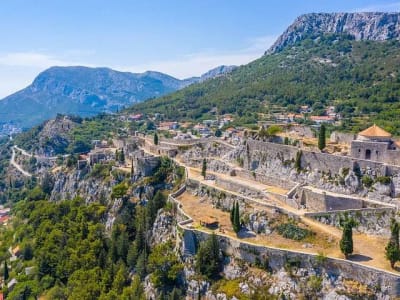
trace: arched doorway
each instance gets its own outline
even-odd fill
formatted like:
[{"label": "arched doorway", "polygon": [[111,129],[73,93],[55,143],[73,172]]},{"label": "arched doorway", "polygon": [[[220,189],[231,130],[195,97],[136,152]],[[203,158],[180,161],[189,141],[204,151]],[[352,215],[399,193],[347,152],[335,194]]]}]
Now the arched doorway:
[{"label": "arched doorway", "polygon": [[371,150],[369,149],[367,149],[365,153],[365,159],[370,160],[371,158]]}]

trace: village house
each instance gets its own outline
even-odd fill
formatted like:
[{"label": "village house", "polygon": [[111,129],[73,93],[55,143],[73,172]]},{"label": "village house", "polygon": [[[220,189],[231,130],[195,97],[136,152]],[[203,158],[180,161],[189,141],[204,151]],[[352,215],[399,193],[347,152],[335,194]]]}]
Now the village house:
[{"label": "village house", "polygon": [[314,122],[318,125],[323,124],[333,124],[335,122],[335,118],[330,116],[310,116],[310,120]]},{"label": "village house", "polygon": [[131,114],[133,115],[129,115],[128,119],[131,121],[138,121],[142,119],[143,117],[143,115],[141,114]]},{"label": "village house", "polygon": [[157,125],[157,130],[164,131],[175,130],[179,128],[179,123],[175,121],[170,121],[166,122],[160,122],[158,126]]}]

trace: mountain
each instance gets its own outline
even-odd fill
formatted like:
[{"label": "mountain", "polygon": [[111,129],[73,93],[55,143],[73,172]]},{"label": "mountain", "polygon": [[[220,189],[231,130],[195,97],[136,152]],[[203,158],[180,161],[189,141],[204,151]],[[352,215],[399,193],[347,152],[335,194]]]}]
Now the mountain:
[{"label": "mountain", "polygon": [[311,34],[317,36],[321,34],[348,34],[352,36],[357,40],[366,40],[381,41],[400,38],[400,13],[391,13],[366,12],[362,13],[314,13],[302,15],[297,18],[277,40],[267,52],[267,54],[274,53],[280,51],[286,47],[293,45]]},{"label": "mountain", "polygon": [[[353,19],[354,27],[365,28],[365,19],[354,16],[380,16],[381,23],[370,29],[367,41],[342,30],[334,34],[329,28],[337,28],[337,16],[346,14],[320,14],[303,16],[297,19],[322,18],[333,21],[322,26],[323,33],[315,24],[319,22],[311,22],[296,34],[302,38],[294,40],[278,51],[271,52],[248,64],[237,68],[226,76],[212,79],[199,84],[192,85],[169,95],[132,106],[131,110],[147,113],[160,112],[170,119],[181,119],[196,120],[212,118],[212,108],[217,107],[219,113],[231,113],[235,115],[237,124],[252,124],[275,111],[285,111],[298,112],[300,105],[311,105],[315,114],[322,114],[325,106],[334,105],[344,118],[344,129],[358,130],[359,126],[365,126],[365,122],[376,122],[392,133],[400,135],[400,122],[397,117],[400,113],[400,74],[398,68],[400,61],[398,34],[399,23],[396,14],[348,14],[347,20]],[[371,40],[374,36],[378,40]],[[356,34],[355,30],[350,32]]]},{"label": "mountain", "polygon": [[[74,67],[52,67],[39,74],[30,86],[3,99],[0,103],[1,119],[3,123],[13,122],[21,127],[30,127],[55,116],[59,113],[64,114],[72,114],[82,116],[89,116],[104,112],[112,112],[135,103],[147,99],[161,96],[175,91],[194,83],[202,80],[203,76],[184,80],[180,80],[162,73],[151,71],[140,73],[119,72],[108,68],[92,68],[78,66]],[[228,67],[223,66],[204,76],[217,76],[228,71]]]}]

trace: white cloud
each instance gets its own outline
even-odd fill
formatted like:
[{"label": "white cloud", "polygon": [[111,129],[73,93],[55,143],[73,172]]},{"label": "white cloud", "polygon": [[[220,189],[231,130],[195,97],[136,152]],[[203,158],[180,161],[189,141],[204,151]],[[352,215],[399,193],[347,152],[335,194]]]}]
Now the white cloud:
[{"label": "white cloud", "polygon": [[[124,65],[117,64],[107,66],[116,70],[135,72],[143,72],[149,70],[159,71],[181,79],[195,76],[199,76],[211,69],[220,65],[240,65],[245,64],[262,56],[265,51],[273,44],[277,37],[275,36],[263,36],[247,40],[247,46],[236,51],[224,52],[213,50],[209,50],[185,55],[181,57],[162,61],[150,61],[142,64]],[[82,62],[88,57],[91,52],[76,50],[68,50],[60,56],[50,55],[38,52],[28,52],[0,53],[0,99],[29,85],[40,72],[52,66],[64,66],[81,65],[94,67],[97,66],[103,66],[103,64],[90,64]],[[78,61],[73,61],[68,57],[76,57]]]},{"label": "white cloud", "polygon": [[185,55],[177,59],[166,60],[162,61],[155,61],[142,64],[127,66],[117,66],[116,69],[121,70],[135,72],[143,72],[147,70],[153,70],[165,73],[181,79],[200,75],[215,67],[222,65],[239,65],[246,64],[262,56],[267,49],[273,44],[277,37],[275,36],[265,36],[263,37],[259,37],[249,40],[249,46],[241,50],[229,52],[221,52],[210,50],[202,52]]},{"label": "white cloud", "polygon": [[400,11],[400,2],[393,2],[389,3],[378,3],[370,5],[365,7],[360,8],[353,10],[356,12],[396,12]]},{"label": "white cloud", "polygon": [[30,52],[18,52],[12,53],[0,54],[0,66],[19,67],[23,67],[46,68],[52,66],[58,65],[59,66],[63,66],[71,64],[71,62],[66,62],[45,54]]}]

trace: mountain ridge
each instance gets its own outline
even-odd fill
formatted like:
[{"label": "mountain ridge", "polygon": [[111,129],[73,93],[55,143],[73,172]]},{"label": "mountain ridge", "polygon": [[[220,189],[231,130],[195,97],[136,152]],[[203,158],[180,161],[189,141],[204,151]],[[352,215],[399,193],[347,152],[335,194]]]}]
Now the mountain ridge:
[{"label": "mountain ridge", "polygon": [[357,40],[365,40],[382,41],[392,39],[400,40],[400,13],[396,12],[389,13],[383,12],[360,12],[356,13],[314,13],[304,14],[296,18],[294,22],[279,36],[277,40],[264,54],[272,54],[280,51],[287,46],[291,46],[311,34],[316,35],[323,33],[326,34],[348,34],[352,36]]},{"label": "mountain ridge", "polygon": [[[130,105],[151,98],[155,98],[176,91],[194,83],[202,81],[205,77],[195,77],[182,80],[157,71],[147,71],[143,73],[120,72],[106,67],[93,68],[81,66],[74,66],[64,67],[54,66],[40,73],[29,86],[0,100],[0,115],[3,123],[11,122],[25,128],[38,124],[43,121],[55,117],[58,113],[65,114],[72,114],[82,116],[91,116],[103,112],[113,112]],[[221,66],[209,71],[213,71],[213,76],[218,76],[229,71],[231,67]]]}]

